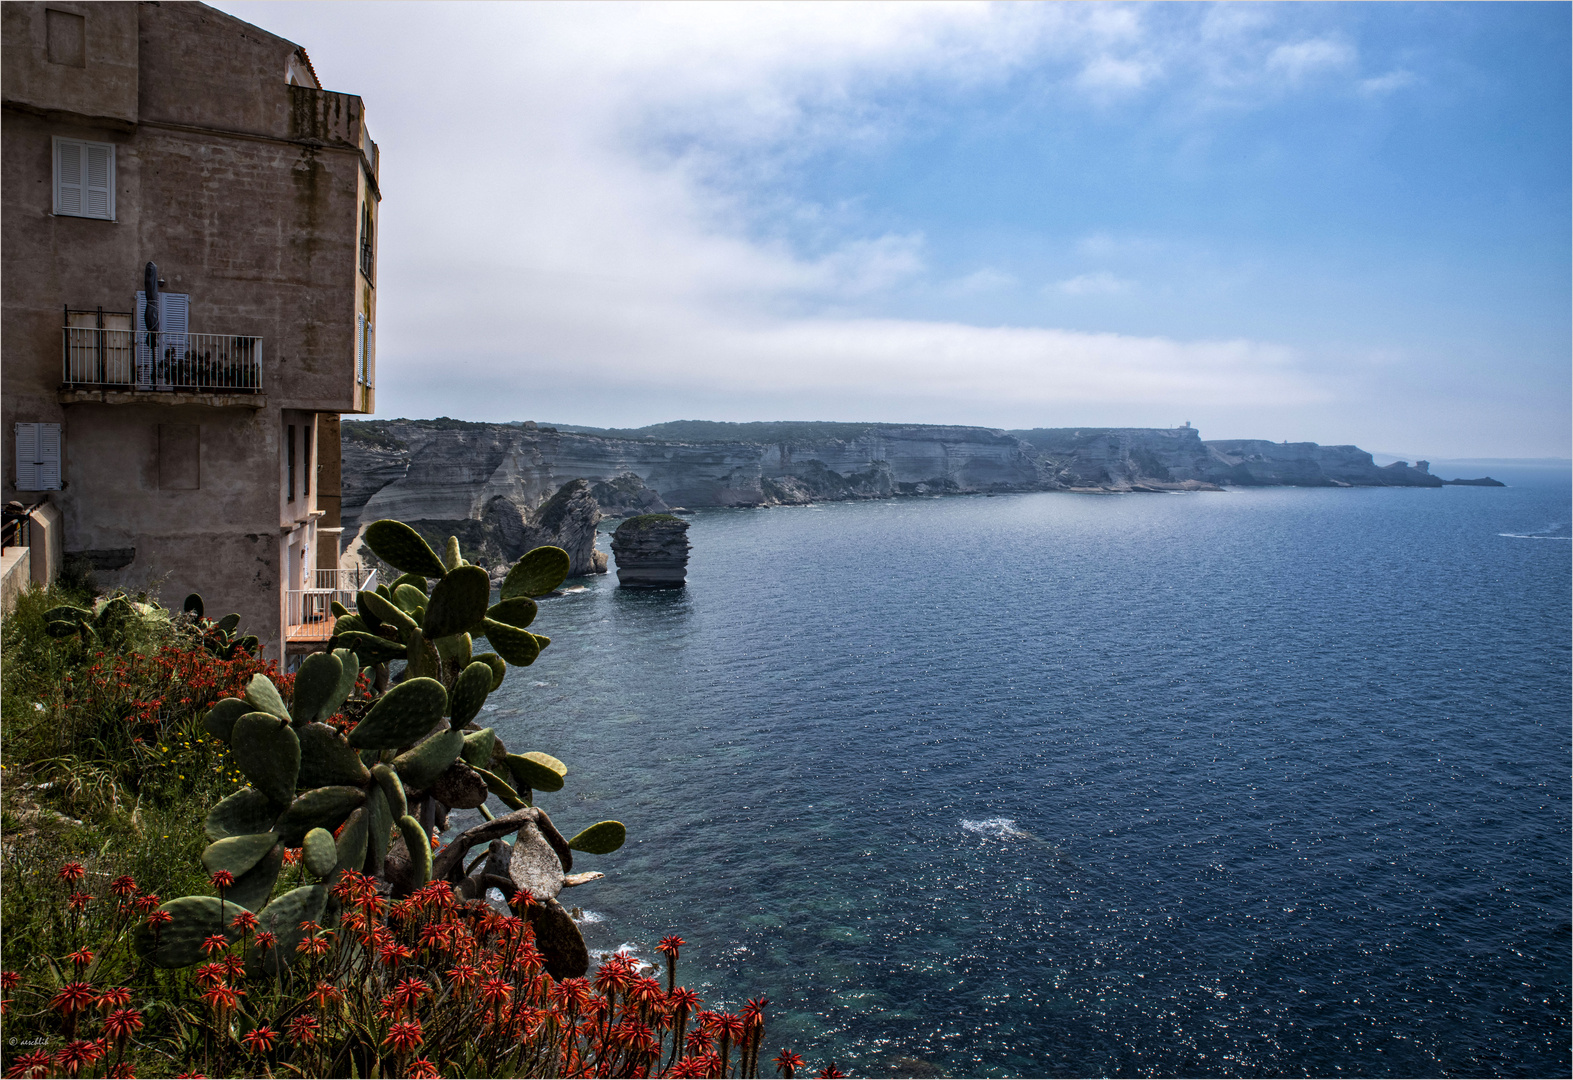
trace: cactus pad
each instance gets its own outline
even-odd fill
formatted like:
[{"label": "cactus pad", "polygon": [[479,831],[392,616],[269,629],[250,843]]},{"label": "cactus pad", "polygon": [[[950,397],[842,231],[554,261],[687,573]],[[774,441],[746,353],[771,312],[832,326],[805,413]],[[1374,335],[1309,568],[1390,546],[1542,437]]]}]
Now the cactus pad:
[{"label": "cactus pad", "polygon": [[411,744],[431,730],[446,712],[447,694],[441,683],[429,678],[418,677],[399,683],[381,697],[349,735],[350,746],[366,749],[391,749]]},{"label": "cactus pad", "polygon": [[445,550],[442,557],[442,561],[449,572],[465,565],[461,552],[459,541],[456,536],[450,536],[445,546]]},{"label": "cactus pad", "polygon": [[245,699],[258,711],[267,713],[286,721],[291,719],[290,714],[272,681],[264,674],[259,673],[254,675],[248,684],[245,693]]},{"label": "cactus pad", "polygon": [[241,716],[253,711],[254,707],[244,699],[228,697],[219,700],[208,711],[203,722],[205,730],[226,742],[230,740],[235,722]]},{"label": "cactus pad", "polygon": [[381,875],[389,844],[394,821],[387,798],[382,787],[375,783],[369,790],[366,806],[366,818],[368,825],[368,844],[364,864],[365,872],[375,875]]},{"label": "cactus pad", "polygon": [[283,858],[283,846],[276,844],[249,870],[238,878],[233,886],[224,891],[224,899],[254,912],[258,911],[267,903],[281,871]]},{"label": "cactus pad", "polygon": [[526,596],[520,596],[501,601],[487,609],[486,618],[522,629],[532,624],[538,612],[538,606],[534,600]]},{"label": "cactus pad", "polygon": [[450,571],[433,588],[422,627],[428,638],[437,638],[466,632],[479,625],[486,615],[491,586],[489,577],[485,570],[477,566],[460,566]]},{"label": "cactus pad", "polygon": [[268,713],[255,712],[242,715],[235,723],[231,739],[231,750],[237,766],[256,788],[274,802],[287,806],[293,799],[300,762],[300,743],[295,731],[285,722]]},{"label": "cactus pad", "polygon": [[424,791],[459,758],[464,742],[462,733],[451,729],[447,729],[426,739],[416,746],[396,759],[392,764],[407,791]]},{"label": "cactus pad", "polygon": [[456,729],[463,727],[477,716],[491,691],[492,671],[487,664],[477,661],[466,666],[455,681],[449,699],[451,726]]},{"label": "cactus pad", "polygon": [[408,813],[406,792],[397,773],[388,764],[379,764],[372,767],[372,772],[387,800],[391,816],[394,820]]},{"label": "cactus pad", "polygon": [[222,904],[216,896],[186,896],[165,903],[157,910],[167,912],[172,916],[172,921],[163,925],[157,932],[144,921],[139,927],[134,938],[134,946],[138,954],[158,967],[173,968],[190,966],[204,959],[203,941],[211,935],[222,934],[230,941],[238,940],[239,933],[232,925],[232,920],[247,909],[226,900]]},{"label": "cactus pad", "polygon": [[532,665],[541,650],[534,635],[524,630],[487,618],[483,621],[483,632],[491,644],[507,663],[522,666]]},{"label": "cactus pad", "polygon": [[359,869],[364,866],[367,858],[369,831],[369,817],[365,806],[355,809],[345,822],[337,837],[335,873],[341,870]]},{"label": "cactus pad", "polygon": [[560,790],[563,786],[567,768],[559,759],[540,752],[531,752],[521,755],[509,754],[506,758],[509,768],[532,789],[550,792]]},{"label": "cactus pad", "polygon": [[382,623],[391,626],[401,635],[415,628],[417,624],[413,617],[390,600],[377,592],[362,590],[356,596],[357,608],[361,617],[369,626],[375,623]]},{"label": "cactus pad", "polygon": [[466,733],[464,737],[464,748],[461,754],[462,759],[472,766],[487,768],[491,763],[496,742],[495,729],[486,728],[478,731]]},{"label": "cactus pad", "polygon": [[471,662],[473,649],[473,640],[468,632],[434,639],[433,644],[440,658],[456,670],[460,670]]},{"label": "cactus pad", "polygon": [[316,922],[321,919],[328,895],[327,886],[316,884],[298,888],[279,896],[258,913],[258,930],[274,933],[275,941],[271,948],[259,954],[260,966],[264,971],[275,973],[293,963],[298,956],[297,947],[307,934],[302,924],[308,922]]},{"label": "cactus pad", "polygon": [[512,809],[517,810],[529,805],[528,801],[517,792],[514,787],[492,772],[482,767],[471,765],[486,783],[489,791]]},{"label": "cactus pad", "polygon": [[308,870],[319,879],[328,878],[333,872],[338,862],[338,854],[334,838],[331,832],[322,828],[315,828],[308,832],[303,840],[303,860]]},{"label": "cactus pad", "polygon": [[501,685],[506,675],[507,665],[505,661],[494,652],[486,652],[472,655],[472,662],[484,662],[492,669],[493,680],[491,690],[496,691]]},{"label": "cactus pad", "polygon": [[417,590],[425,597],[427,591],[426,578],[415,574],[404,574],[392,582],[392,588],[396,597],[400,587],[406,585]]},{"label": "cactus pad", "polygon": [[432,850],[429,838],[419,821],[407,814],[398,819],[397,824],[410,856],[411,878],[411,887],[416,890],[428,883],[431,878],[432,864]]},{"label": "cactus pad", "polygon": [[290,847],[299,846],[308,832],[313,828],[336,829],[365,799],[365,788],[343,785],[318,787],[304,792],[290,804],[275,826],[281,842]]},{"label": "cactus pad", "polygon": [[260,861],[278,843],[279,837],[274,831],[228,837],[214,842],[203,851],[201,859],[204,868],[210,876],[224,869],[238,879]]},{"label": "cactus pad", "polygon": [[441,659],[435,648],[420,629],[414,629],[406,635],[407,647],[406,651],[407,665],[406,677],[418,677],[435,680],[440,678],[442,671]]},{"label": "cactus pad", "polygon": [[422,589],[406,583],[396,583],[393,588],[393,600],[404,612],[412,614],[417,610],[427,605],[428,599],[426,592]]},{"label": "cactus pad", "polygon": [[313,653],[304,658],[297,672],[295,680],[292,713],[296,727],[326,718],[336,710],[342,699],[334,700],[343,671],[342,660],[330,653]]},{"label": "cactus pad", "polygon": [[335,636],[337,644],[355,653],[362,666],[369,666],[404,657],[406,653],[406,647],[401,643],[394,642],[368,633],[353,630],[341,632],[336,629]]},{"label": "cactus pad", "polygon": [[442,562],[422,537],[413,529],[401,522],[385,519],[371,523],[366,529],[364,536],[365,543],[381,560],[403,573],[429,578],[440,578],[447,571]]},{"label": "cactus pad", "polygon": [[297,787],[309,789],[330,785],[364,786],[370,779],[370,773],[358,754],[338,731],[324,723],[311,723],[297,729],[302,751],[301,765],[297,780]]},{"label": "cactus pad", "polygon": [[360,668],[359,659],[352,650],[340,648],[334,650],[332,654],[340,659],[342,669],[340,681],[334,692],[334,703],[330,716],[344,705],[354,691]]},{"label": "cactus pad", "polygon": [[205,832],[210,840],[219,840],[229,837],[268,832],[282,811],[284,805],[273,802],[255,787],[244,787],[214,805],[206,819]]},{"label": "cactus pad", "polygon": [[509,572],[500,588],[500,598],[506,600],[521,596],[539,596],[552,592],[567,578],[570,567],[570,560],[566,551],[559,547],[543,546],[526,553]]},{"label": "cactus pad", "polygon": [[622,823],[615,821],[602,821],[584,829],[567,842],[570,848],[592,854],[602,855],[611,853],[622,846],[626,838],[626,829]]}]

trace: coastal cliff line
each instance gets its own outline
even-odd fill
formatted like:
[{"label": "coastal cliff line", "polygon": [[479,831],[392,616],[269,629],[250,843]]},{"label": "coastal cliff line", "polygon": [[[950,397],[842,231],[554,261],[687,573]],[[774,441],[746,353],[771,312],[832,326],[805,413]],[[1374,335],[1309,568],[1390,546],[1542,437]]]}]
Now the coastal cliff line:
[{"label": "coastal cliff line", "polygon": [[960,426],[796,422],[736,424],[685,420],[638,429],[598,429],[542,426],[534,422],[485,423],[440,419],[342,422],[343,522],[348,539],[365,523],[385,517],[407,521],[438,535],[458,534],[465,545],[501,562],[538,543],[560,543],[576,555],[574,574],[605,571],[604,554],[597,567],[592,535],[599,515],[661,512],[673,507],[753,507],[890,496],[1041,491],[1110,492],[1217,490],[1229,486],[1443,486],[1424,461],[1379,466],[1359,447],[1246,440],[1203,441],[1196,428],[1067,428],[1007,430]]}]

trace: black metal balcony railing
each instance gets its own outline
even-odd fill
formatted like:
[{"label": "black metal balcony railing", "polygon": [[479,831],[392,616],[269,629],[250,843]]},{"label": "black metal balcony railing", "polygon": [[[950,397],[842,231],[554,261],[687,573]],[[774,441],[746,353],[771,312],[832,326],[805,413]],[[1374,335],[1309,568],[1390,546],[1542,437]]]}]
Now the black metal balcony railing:
[{"label": "black metal balcony railing", "polygon": [[262,338],[181,331],[154,332],[88,327],[64,327],[64,381],[67,386],[134,390],[233,393],[256,393],[262,390]]}]

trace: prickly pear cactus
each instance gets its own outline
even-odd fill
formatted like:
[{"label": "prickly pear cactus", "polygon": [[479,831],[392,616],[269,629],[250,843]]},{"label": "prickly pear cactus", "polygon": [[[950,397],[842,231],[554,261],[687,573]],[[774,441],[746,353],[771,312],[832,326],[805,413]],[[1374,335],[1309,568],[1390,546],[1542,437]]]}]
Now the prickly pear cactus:
[{"label": "prickly pear cactus", "polygon": [[[229,744],[233,761],[250,783],[211,808],[203,866],[230,882],[220,896],[179,898],[163,906],[173,920],[143,928],[135,944],[154,965],[177,968],[203,959],[194,944],[216,931],[223,915],[244,908],[278,931],[280,946],[260,970],[272,973],[294,961],[282,931],[303,921],[334,917],[327,888],[347,868],[375,875],[402,897],[435,878],[451,882],[465,897],[484,895],[483,870],[465,875],[465,856],[471,847],[514,834],[514,886],[542,894],[542,919],[556,916],[555,892],[595,875],[570,876],[573,850],[606,855],[621,846],[626,830],[616,821],[595,823],[566,842],[534,803],[534,792],[561,790],[568,767],[544,752],[510,753],[493,731],[472,723],[512,666],[531,665],[551,640],[527,630],[538,614],[536,598],[554,592],[568,574],[568,556],[559,548],[536,548],[510,570],[495,604],[487,572],[464,561],[457,538],[451,538],[440,557],[414,529],[394,520],[368,525],[365,542],[402,577],[357,595],[354,613],[339,605],[329,652],[309,656],[298,669],[289,703],[267,677],[256,675],[241,698],[223,698],[205,715],[205,729]],[[557,978],[584,974],[584,941],[554,925],[547,968]],[[343,711],[362,674],[384,690],[368,708],[357,704],[358,722],[344,734],[326,721]],[[304,847],[303,866],[316,883],[275,896],[284,848]],[[51,623],[94,628],[135,615],[129,604],[110,613],[60,609],[50,613]],[[478,808],[485,819],[434,852],[432,840],[452,809]],[[235,649],[238,618],[232,616],[204,628]],[[201,620],[201,598],[188,598],[188,618]],[[484,805],[490,796],[509,808],[499,817]],[[481,637],[492,649],[475,651]]]}]

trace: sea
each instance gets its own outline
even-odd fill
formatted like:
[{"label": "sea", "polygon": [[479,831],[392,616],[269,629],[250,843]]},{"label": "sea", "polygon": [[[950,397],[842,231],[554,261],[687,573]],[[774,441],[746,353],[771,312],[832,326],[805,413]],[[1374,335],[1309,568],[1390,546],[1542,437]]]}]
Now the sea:
[{"label": "sea", "polygon": [[1099,495],[1049,493],[897,499],[693,513],[687,588],[659,592],[619,589],[615,574],[573,581],[542,605],[535,629],[553,640],[534,667],[513,670],[482,716],[515,751],[544,750],[568,764],[566,787],[537,798],[566,835],[603,818],[625,822],[629,842],[616,854],[575,858],[606,878],[564,892],[592,949],[659,964],[658,939],[683,937],[677,977],[717,1010],[768,997],[764,1059],[791,1047],[810,1064],[865,1076],[1568,1076],[1570,1069],[1570,471],[1493,466],[1505,489],[1236,489],[1218,493]]}]

